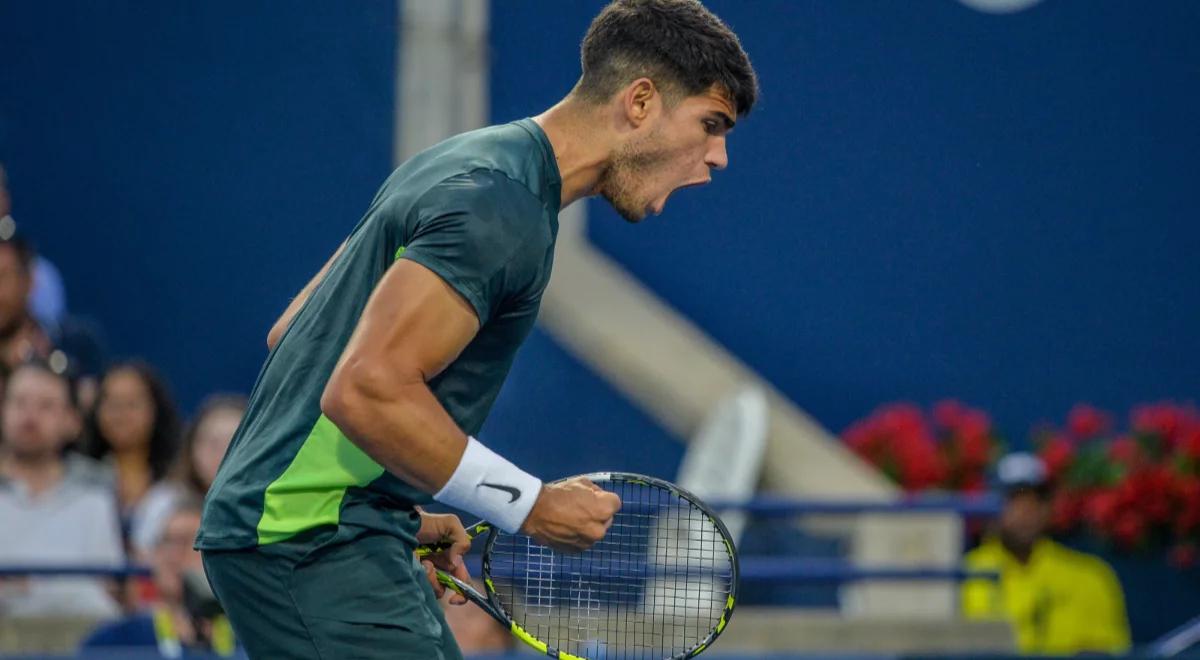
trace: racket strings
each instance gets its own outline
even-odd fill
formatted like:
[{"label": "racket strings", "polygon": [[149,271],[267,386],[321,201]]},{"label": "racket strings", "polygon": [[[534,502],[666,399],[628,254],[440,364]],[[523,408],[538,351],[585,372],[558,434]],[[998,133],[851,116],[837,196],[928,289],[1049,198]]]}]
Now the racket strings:
[{"label": "racket strings", "polygon": [[669,489],[642,482],[615,480],[597,484],[621,497],[622,506],[605,538],[584,553],[573,555],[559,554],[522,535],[498,534],[490,552],[491,578],[501,604],[519,626],[554,648],[585,657],[648,660],[683,656],[706,638],[718,624],[733,586],[734,572],[730,549],[719,529],[699,507]]}]

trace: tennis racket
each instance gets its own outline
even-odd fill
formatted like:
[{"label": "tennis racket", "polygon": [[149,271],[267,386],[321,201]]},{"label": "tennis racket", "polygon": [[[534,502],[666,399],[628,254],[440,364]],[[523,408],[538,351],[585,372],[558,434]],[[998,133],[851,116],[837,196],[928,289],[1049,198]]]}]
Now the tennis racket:
[{"label": "tennis racket", "polygon": [[[508,534],[483,521],[466,528],[471,539],[487,535],[481,563],[485,594],[443,571],[436,571],[439,582],[469,599],[527,644],[550,657],[571,660],[659,660],[692,658],[708,648],[729,622],[736,600],[739,578],[736,548],[723,522],[702,502],[690,493],[666,481],[630,473],[607,472],[583,475],[602,488],[618,495],[623,503],[604,539],[580,554],[560,554],[522,534]],[[447,544],[420,545],[416,553],[422,557],[446,549]]]}]

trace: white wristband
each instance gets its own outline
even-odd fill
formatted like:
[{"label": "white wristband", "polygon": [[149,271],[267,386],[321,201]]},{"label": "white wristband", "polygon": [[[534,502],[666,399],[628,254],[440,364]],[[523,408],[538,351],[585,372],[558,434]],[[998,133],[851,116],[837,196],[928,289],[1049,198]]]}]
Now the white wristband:
[{"label": "white wristband", "polygon": [[509,533],[517,533],[533,506],[540,492],[542,482],[489,449],[473,437],[469,437],[467,446],[458,466],[450,479],[434,497],[437,501],[477,515],[497,527]]}]

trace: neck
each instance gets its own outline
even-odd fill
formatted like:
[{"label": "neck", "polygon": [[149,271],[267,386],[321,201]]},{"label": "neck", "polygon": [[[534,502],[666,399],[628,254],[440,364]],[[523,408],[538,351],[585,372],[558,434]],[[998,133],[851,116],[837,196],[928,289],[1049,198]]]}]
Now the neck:
[{"label": "neck", "polygon": [[1027,543],[1013,538],[1009,535],[1001,533],[999,537],[1001,543],[1007,551],[1015,557],[1021,564],[1028,563],[1031,556],[1033,547],[1036,541]]},{"label": "neck", "polygon": [[595,194],[597,185],[608,166],[613,149],[605,130],[603,109],[585,104],[569,96],[533,119],[547,135],[556,159],[562,181],[561,208],[585,197]]},{"label": "neck", "polygon": [[118,471],[136,471],[143,470],[148,463],[149,455],[149,447],[137,447],[113,452],[113,459]]},{"label": "neck", "polygon": [[22,455],[10,453],[0,461],[0,471],[6,476],[25,485],[34,496],[40,495],[54,488],[62,480],[65,470],[65,466],[57,453],[29,454]]}]

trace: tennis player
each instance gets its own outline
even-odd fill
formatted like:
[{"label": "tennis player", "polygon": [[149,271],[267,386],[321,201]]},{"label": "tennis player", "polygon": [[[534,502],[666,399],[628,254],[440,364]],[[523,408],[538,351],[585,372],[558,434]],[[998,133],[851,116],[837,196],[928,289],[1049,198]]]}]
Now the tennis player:
[{"label": "tennis player", "polygon": [[539,116],[455,136],[410,159],[389,177],[344,243],[285,310],[268,335],[269,355],[252,392],[248,410],[210,490],[197,543],[211,584],[246,650],[254,658],[461,658],[436,601],[442,590],[413,555],[415,545],[447,539],[454,545],[431,562],[467,580],[461,557],[470,544],[458,518],[424,513],[417,506],[432,499],[472,513],[509,532],[520,531],[559,551],[584,550],[604,536],[621,501],[582,478],[546,485],[471,437],[479,431],[519,347],[534,323],[551,268],[560,208],[586,196],[603,195],[631,223],[662,210],[672,191],[709,182],[712,170],[726,167],[726,134],[756,100],[757,84],[750,62],[732,31],[696,0],[617,0],[593,21],[582,44],[582,77],[567,97]]}]

